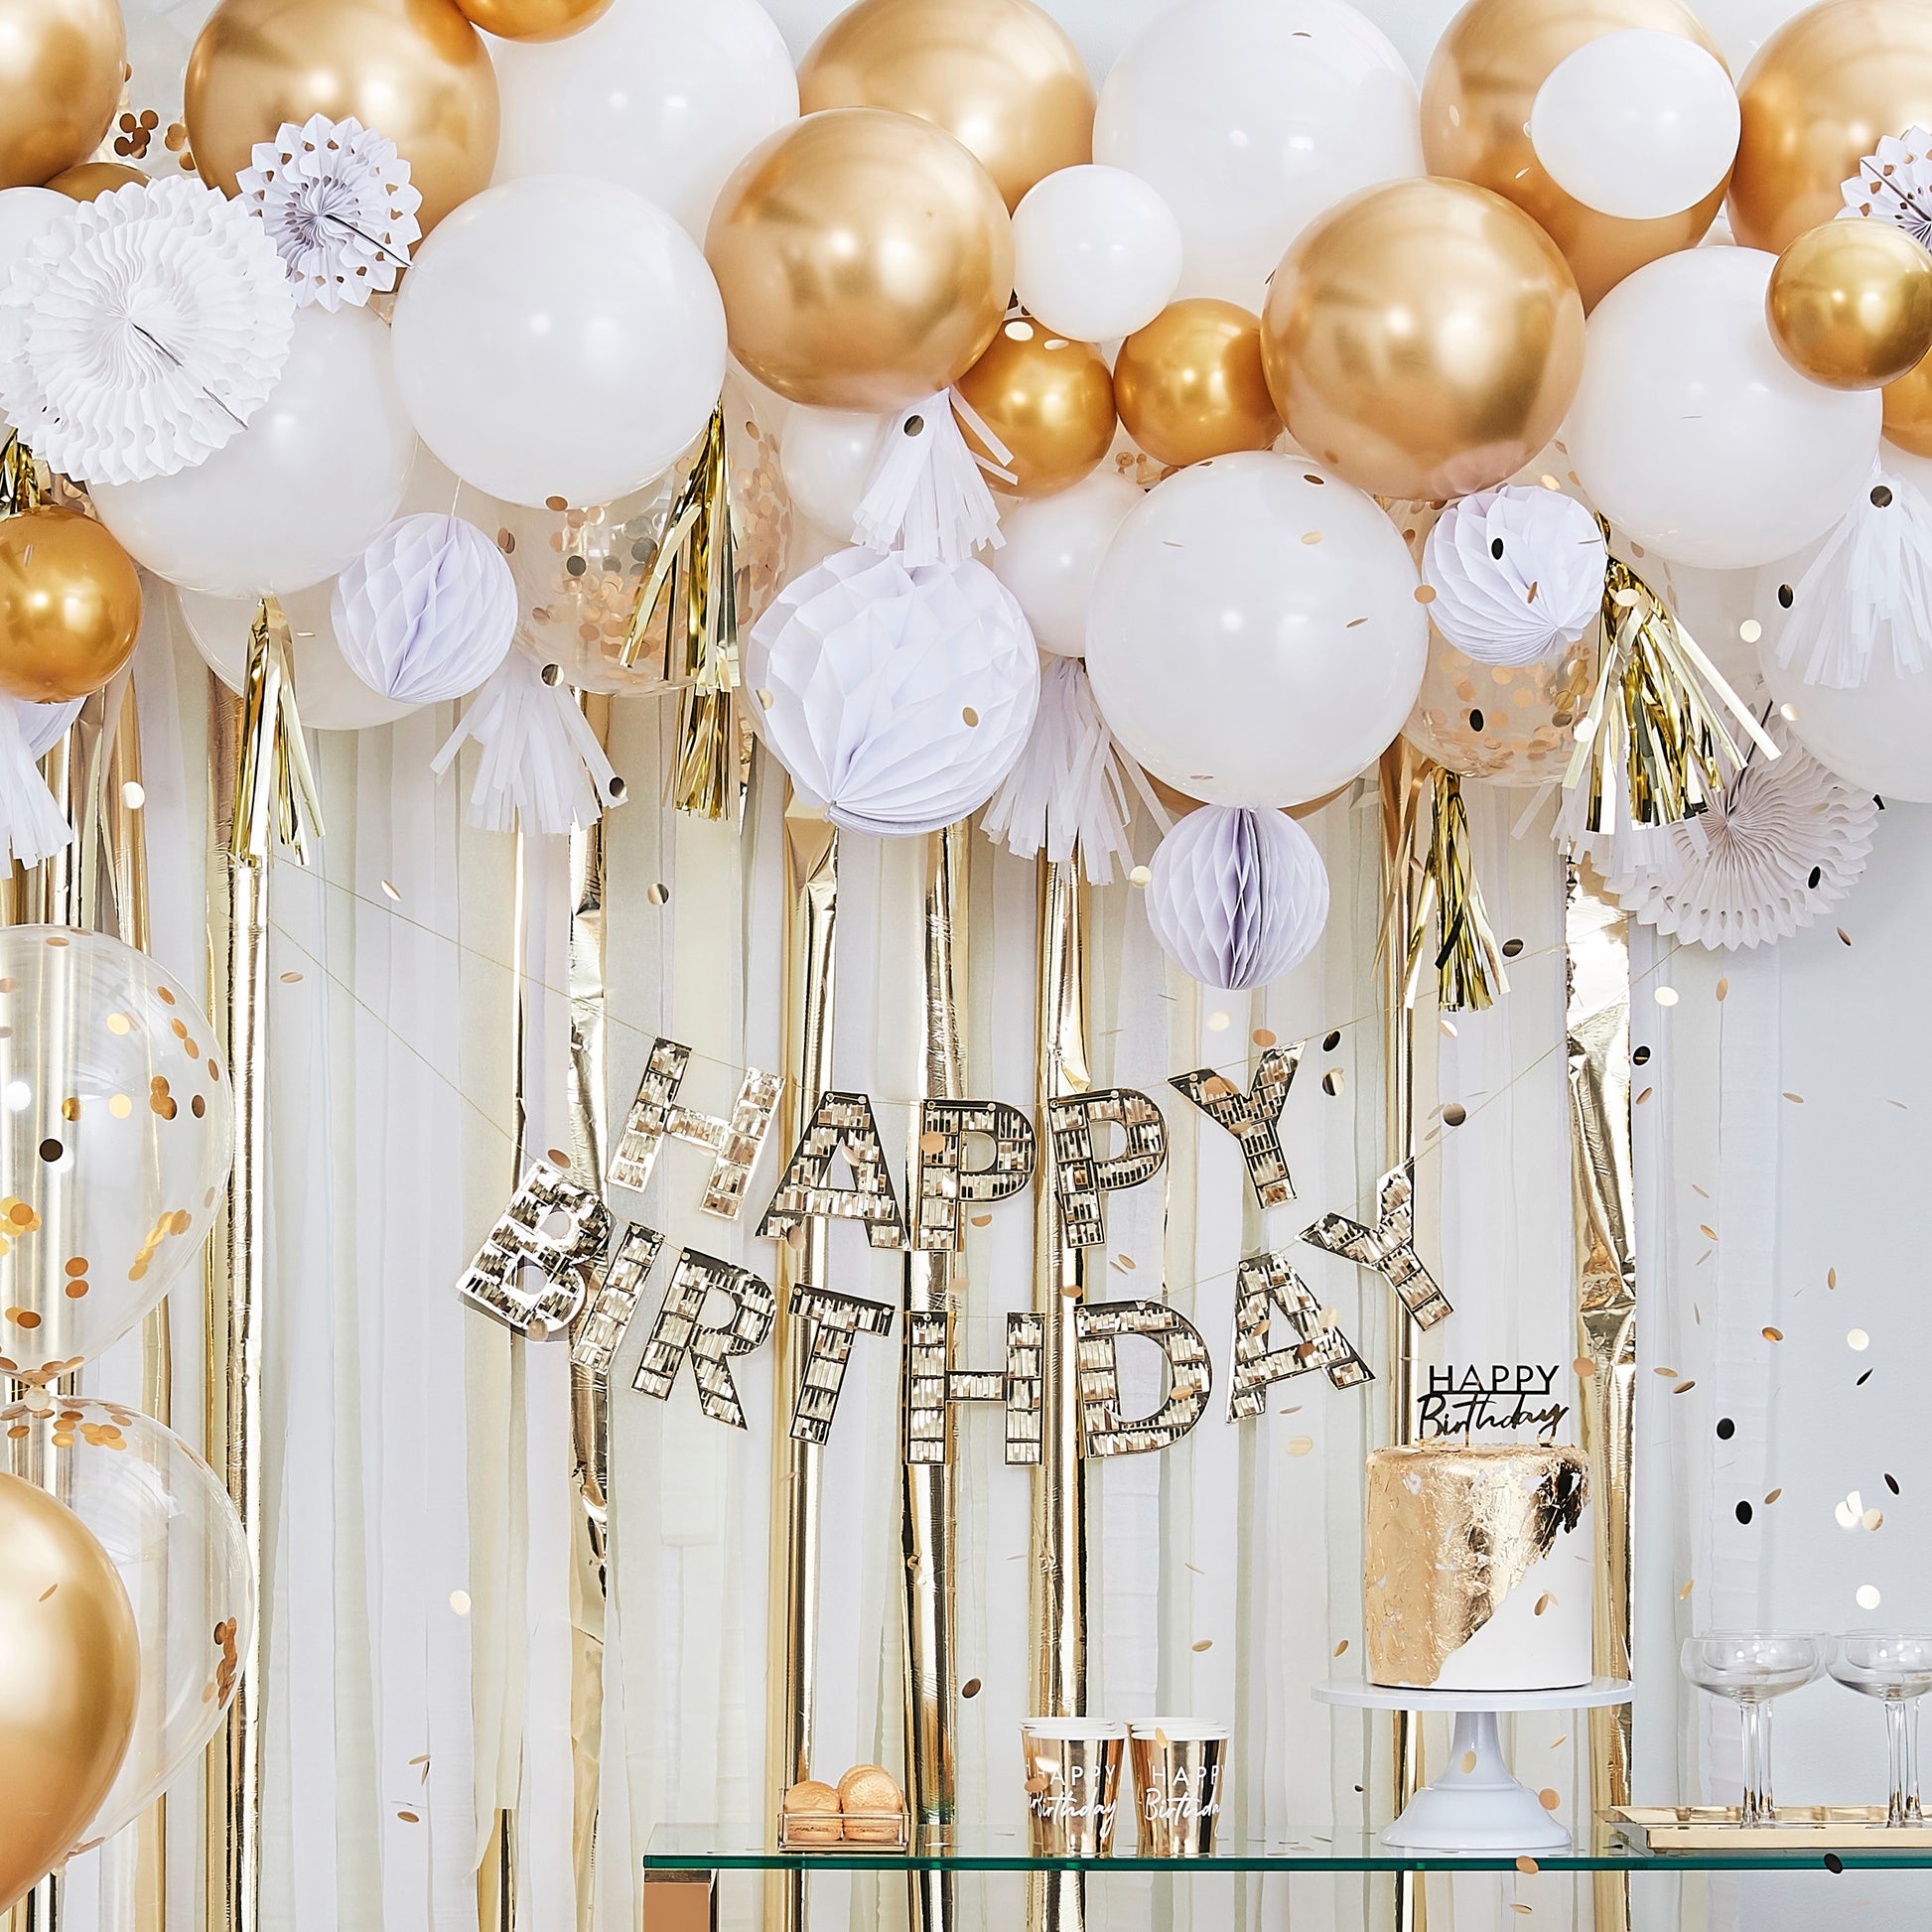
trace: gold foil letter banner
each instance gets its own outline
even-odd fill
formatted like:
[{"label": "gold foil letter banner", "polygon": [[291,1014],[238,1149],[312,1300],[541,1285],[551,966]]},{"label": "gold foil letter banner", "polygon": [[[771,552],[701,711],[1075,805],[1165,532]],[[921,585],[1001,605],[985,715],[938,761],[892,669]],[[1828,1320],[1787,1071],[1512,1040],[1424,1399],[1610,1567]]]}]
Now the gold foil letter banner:
[{"label": "gold foil letter banner", "polygon": [[[904,1228],[868,1095],[828,1091],[822,1096],[759,1227],[759,1238],[782,1239],[805,1220],[814,1216],[863,1220],[874,1249],[898,1249],[904,1246]],[[834,1159],[843,1148],[854,1177],[850,1187],[829,1180]]]},{"label": "gold foil letter banner", "polygon": [[690,1048],[660,1035],[654,1041],[609,1172],[612,1184],[643,1192],[666,1138],[713,1150],[716,1156],[703,1202],[703,1211],[728,1219],[738,1218],[750,1178],[771,1125],[783,1086],[780,1077],[748,1067],[730,1117],[724,1119],[674,1104],[693,1053]]},{"label": "gold foil letter banner", "polygon": [[1297,1198],[1279,1137],[1279,1122],[1307,1042],[1302,1040],[1289,1047],[1271,1046],[1260,1057],[1250,1089],[1245,1094],[1222,1074],[1208,1067],[1171,1078],[1169,1083],[1238,1140],[1259,1206],[1264,1208],[1289,1203]]},{"label": "gold foil letter banner", "polygon": [[586,1274],[600,1259],[612,1232],[612,1217],[595,1192],[548,1164],[535,1162],[459,1284],[459,1294],[475,1308],[529,1339],[541,1340],[564,1331],[580,1312],[587,1296]]},{"label": "gold foil letter banner", "polygon": [[[964,1203],[991,1204],[1021,1192],[1029,1183],[1035,1168],[1036,1146],[1033,1124],[1019,1108],[1001,1102],[928,1099],[922,1103],[917,1148],[916,1202],[916,1243],[919,1250],[957,1253],[964,1247],[959,1208]],[[985,1168],[966,1168],[963,1161],[963,1136],[979,1134],[993,1141],[993,1158]]]},{"label": "gold foil letter banner", "polygon": [[[1121,1089],[1049,1099],[1046,1106],[1054,1156],[1054,1181],[1066,1242],[1073,1247],[1095,1247],[1105,1243],[1104,1193],[1142,1185],[1162,1171],[1168,1156],[1165,1122],[1157,1104],[1143,1092]],[[1104,1159],[1095,1156],[1092,1129],[1097,1122],[1119,1126],[1127,1137],[1124,1152]]]},{"label": "gold foil letter banner", "polygon": [[[1325,1370],[1334,1387],[1345,1389],[1373,1380],[1371,1372],[1330,1312],[1322,1309],[1284,1253],[1272,1252],[1243,1260],[1238,1271],[1234,1323],[1233,1363],[1228,1416],[1230,1422],[1265,1414],[1268,1388],[1276,1382],[1316,1370]],[[1298,1337],[1293,1344],[1271,1349],[1271,1315],[1279,1312]]]},{"label": "gold foil letter banner", "polygon": [[1040,1354],[1044,1344],[1043,1317],[1032,1311],[1007,1313],[1007,1365],[1004,1373],[957,1370],[952,1364],[952,1323],[949,1315],[935,1311],[916,1311],[908,1315],[907,1347],[909,1367],[904,1425],[904,1455],[907,1462],[942,1463],[952,1459],[951,1405],[974,1401],[1004,1402],[1006,1413],[1005,1461],[1013,1465],[1038,1464],[1041,1453]]},{"label": "gold foil letter banner", "polygon": [[1382,1175],[1377,1188],[1380,1218],[1373,1228],[1332,1213],[1302,1234],[1302,1241],[1381,1273],[1420,1326],[1430,1328],[1448,1317],[1453,1310],[1414,1247],[1413,1182],[1407,1167],[1399,1167]]},{"label": "gold foil letter banner", "polygon": [[789,1305],[790,1315],[811,1322],[811,1347],[799,1382],[789,1431],[796,1440],[822,1445],[829,1440],[854,1337],[861,1332],[885,1337],[891,1333],[896,1311],[891,1306],[802,1283],[794,1288]]},{"label": "gold foil letter banner", "polygon": [[[1187,1435],[1206,1411],[1212,1383],[1211,1360],[1200,1332],[1177,1311],[1163,1303],[1140,1301],[1079,1306],[1076,1310],[1077,1355],[1084,1455],[1089,1457],[1141,1453],[1168,1449]],[[1116,1339],[1125,1333],[1153,1340],[1165,1357],[1169,1374],[1168,1395],[1155,1414],[1139,1421],[1121,1420]]]},{"label": "gold foil letter banner", "polygon": [[614,1358],[633,1315],[647,1277],[663,1245],[664,1236],[640,1224],[627,1224],[609,1263],[599,1274],[596,1292],[572,1337],[572,1364],[607,1388]]},{"label": "gold foil letter banner", "polygon": [[[704,1415],[743,1430],[747,1425],[728,1358],[754,1351],[769,1337],[777,1304],[769,1286],[748,1270],[685,1248],[680,1252],[671,1283],[633,1381],[633,1388],[661,1400],[669,1397],[680,1367],[688,1354]],[[707,1325],[702,1318],[705,1301],[716,1290],[733,1304],[732,1319],[721,1325]]]}]

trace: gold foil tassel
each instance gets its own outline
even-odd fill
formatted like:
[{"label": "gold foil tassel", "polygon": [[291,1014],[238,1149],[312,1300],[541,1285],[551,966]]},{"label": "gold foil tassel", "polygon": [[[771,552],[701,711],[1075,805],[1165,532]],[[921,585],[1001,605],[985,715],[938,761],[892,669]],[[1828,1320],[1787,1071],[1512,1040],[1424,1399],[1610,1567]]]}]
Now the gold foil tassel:
[{"label": "gold foil tassel", "polygon": [[1438,1004],[1443,1011],[1485,1010],[1510,989],[1501,951],[1490,924],[1473,862],[1469,829],[1459,774],[1427,763],[1406,793],[1397,829],[1400,863],[1387,886],[1381,944],[1400,962],[1404,1008],[1413,1010],[1433,919],[1439,938],[1434,956]]},{"label": "gold foil tassel", "polygon": [[264,865],[273,843],[286,844],[305,867],[310,862],[309,835],[323,835],[321,807],[295,699],[289,626],[278,600],[270,595],[259,605],[250,633],[242,706],[236,786],[228,855],[235,864]]}]

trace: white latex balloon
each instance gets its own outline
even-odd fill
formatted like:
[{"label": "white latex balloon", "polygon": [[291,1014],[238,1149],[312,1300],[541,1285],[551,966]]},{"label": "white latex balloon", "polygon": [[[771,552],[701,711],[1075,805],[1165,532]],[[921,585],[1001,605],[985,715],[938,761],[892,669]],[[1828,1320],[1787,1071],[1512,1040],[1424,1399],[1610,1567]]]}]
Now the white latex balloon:
[{"label": "white latex balloon", "polygon": [[227,598],[290,593],[334,576],[392,518],[403,492],[418,445],[394,377],[389,330],[365,309],[333,313],[313,308],[297,312],[289,356],[280,380],[246,427],[195,468],[126,484],[95,483],[90,493],[102,521],[137,561],[177,585]]},{"label": "white latex balloon", "polygon": [[1266,282],[1291,242],[1311,220],[1362,187],[1423,173],[1418,89],[1408,69],[1381,30],[1343,0],[1181,0],[1143,28],[1114,66],[1101,92],[1094,132],[1095,161],[1139,175],[1161,193],[1176,218],[1185,244],[1179,296],[1216,296],[1258,311]]},{"label": "white latex balloon", "polygon": [[492,41],[501,115],[495,182],[561,172],[598,178],[631,190],[670,212],[701,243],[717,195],[734,167],[752,148],[798,115],[797,81],[783,38],[758,0],[619,0],[589,28],[557,43],[525,45]]},{"label": "white latex balloon", "polygon": [[1015,290],[1023,307],[1049,330],[1077,341],[1103,343],[1121,339],[1153,321],[1173,297],[1182,269],[1182,236],[1173,209],[1151,184],[1118,168],[1089,164],[1061,170],[1040,180],[1014,210]]},{"label": "white latex balloon", "polygon": [[1787,364],[1773,343],[1763,312],[1774,257],[1766,253],[1719,245],[1667,255],[1637,271],[1607,295],[1589,319],[1583,377],[1565,435],[1583,488],[1615,526],[1662,557],[1710,569],[1745,569],[1792,555],[1845,514],[1868,479],[1882,427],[1878,392],[1836,391],[1811,382]]},{"label": "white latex balloon", "polygon": [[498,498],[533,507],[555,496],[572,505],[597,505],[630,493],[664,471],[703,429],[720,393],[726,366],[725,316],[716,285],[697,245],[669,215],[627,189],[580,177],[546,175],[488,189],[444,219],[419,249],[396,304],[393,325],[397,378],[424,442],[464,481]]},{"label": "white latex balloon", "polygon": [[1113,469],[1102,468],[1068,489],[1044,497],[1011,499],[1003,504],[1000,520],[1005,546],[988,552],[986,561],[1019,602],[1042,650],[1075,658],[1085,653],[1087,618],[1100,565],[1122,523],[1139,505],[1145,492]]},{"label": "white latex balloon", "polygon": [[780,472],[795,510],[811,523],[846,544],[852,541],[854,519],[893,419],[887,416],[797,406],[786,415],[780,437]]},{"label": "white latex balloon", "polygon": [[1723,64],[1705,48],[1677,34],[1634,28],[1590,40],[1559,63],[1537,92],[1529,125],[1536,156],[1558,186],[1589,207],[1630,220],[1670,216],[1693,207],[1724,181],[1734,159],[1740,133],[1740,110],[1734,87]]},{"label": "white latex balloon", "polygon": [[1123,524],[1101,566],[1088,624],[1087,668],[1108,725],[1126,750],[1159,777],[1194,797],[1217,804],[1291,805],[1321,796],[1353,778],[1395,739],[1416,700],[1425,667],[1428,629],[1417,567],[1400,532],[1371,498],[1303,458],[1247,452],[1193,466],[1157,486]]}]

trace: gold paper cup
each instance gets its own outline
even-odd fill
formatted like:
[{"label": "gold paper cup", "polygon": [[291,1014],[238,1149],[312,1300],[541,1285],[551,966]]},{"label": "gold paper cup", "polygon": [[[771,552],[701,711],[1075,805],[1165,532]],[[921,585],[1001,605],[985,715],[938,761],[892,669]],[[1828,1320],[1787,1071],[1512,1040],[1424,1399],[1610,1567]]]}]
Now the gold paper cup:
[{"label": "gold paper cup", "polygon": [[1032,1847],[1036,1856],[1103,1857],[1110,1855],[1128,1734],[1127,1725],[1082,1718],[1062,1720],[1040,1718],[1022,1723]]},{"label": "gold paper cup", "polygon": [[1220,1787],[1230,1731],[1227,1725],[1180,1720],[1159,1720],[1133,1725],[1130,1733],[1139,1855],[1145,1858],[1203,1858],[1211,1856],[1220,1806]]}]

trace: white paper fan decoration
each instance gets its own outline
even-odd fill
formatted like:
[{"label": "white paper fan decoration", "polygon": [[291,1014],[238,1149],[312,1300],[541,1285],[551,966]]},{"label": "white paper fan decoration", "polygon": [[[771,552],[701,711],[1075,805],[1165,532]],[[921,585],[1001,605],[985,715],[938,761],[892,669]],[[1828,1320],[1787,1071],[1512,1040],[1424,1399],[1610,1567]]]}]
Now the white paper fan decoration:
[{"label": "white paper fan decoration", "polygon": [[799,789],[841,826],[888,837],[934,831],[965,817],[986,802],[1021,757],[1034,722],[1041,684],[1037,649],[1017,600],[977,561],[909,567],[896,554],[849,548],[836,553],[782,591],[746,641],[743,683],[761,737]]},{"label": "white paper fan decoration", "polygon": [[1524,666],[1552,655],[1582,638],[1600,616],[1608,551],[1595,517],[1578,500],[1550,488],[1514,485],[1470,495],[1449,505],[1432,529],[1424,552],[1423,575],[1436,596],[1429,615],[1444,636],[1471,659],[1497,665]]},{"label": "white paper fan decoration", "polygon": [[1181,818],[1155,851],[1145,897],[1150,925],[1163,950],[1197,982],[1220,991],[1251,990],[1274,982],[1306,957],[1319,940],[1329,906],[1329,884],[1321,857],[1306,830],[1285,812],[1205,805]]},{"label": "white paper fan decoration", "polygon": [[518,596],[510,567],[495,543],[474,525],[458,517],[429,513],[407,516],[392,523],[338,577],[331,601],[336,638],[350,669],[370,688],[401,703],[428,704],[463,697],[484,682],[508,654],[518,620]]},{"label": "white paper fan decoration", "polygon": [[38,456],[74,480],[126,483],[179,473],[222,447],[255,415],[281,375],[292,336],[294,303],[281,263],[261,226],[242,207],[197,181],[171,178],[122,188],[84,204],[44,232],[14,264],[0,299],[0,406]]},{"label": "white paper fan decoration", "polygon": [[0,851],[25,866],[36,865],[73,840],[72,829],[36,764],[69,730],[85,700],[40,704],[0,698]]},{"label": "white paper fan decoration", "polygon": [[1803,682],[1835,689],[1855,689],[1867,681],[1876,649],[1888,645],[1893,669],[1900,676],[1921,670],[1924,640],[1932,636],[1932,502],[1902,474],[1887,473],[1880,464],[1865,494],[1843,519],[1795,586],[1780,587],[1779,603],[1787,613],[1776,641],[1776,656],[1781,664],[1801,663]]},{"label": "white paper fan decoration", "polygon": [[1878,218],[1899,227],[1927,247],[1932,247],[1932,132],[1915,124],[1901,136],[1880,136],[1875,154],[1862,160],[1859,174],[1842,186],[1847,215]]},{"label": "white paper fan decoration", "polygon": [[237,176],[238,199],[258,217],[286,268],[298,306],[318,305],[334,313],[345,304],[363,306],[374,293],[392,291],[422,230],[416,217],[423,198],[410,182],[410,166],[390,141],[350,116],[339,122],[317,113],[304,125],[284,123],[273,140],[252,147],[252,165]]},{"label": "white paper fan decoration", "polygon": [[1731,949],[1768,943],[1797,932],[1846,896],[1865,868],[1877,810],[1874,798],[1838,777],[1793,740],[1774,717],[1767,726],[1783,751],[1775,762],[1754,757],[1727,788],[1722,803],[1666,829],[1647,864],[1612,876],[1609,891],[1633,916],[1689,943]]}]

